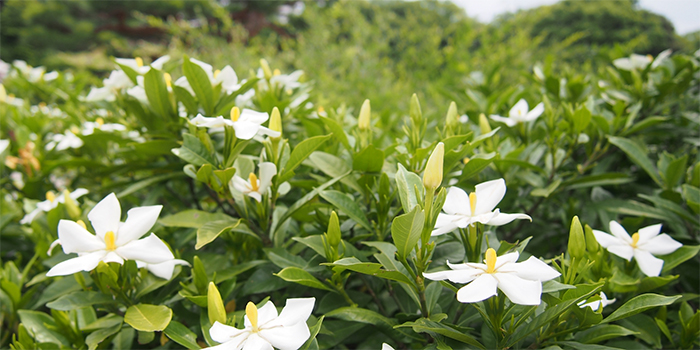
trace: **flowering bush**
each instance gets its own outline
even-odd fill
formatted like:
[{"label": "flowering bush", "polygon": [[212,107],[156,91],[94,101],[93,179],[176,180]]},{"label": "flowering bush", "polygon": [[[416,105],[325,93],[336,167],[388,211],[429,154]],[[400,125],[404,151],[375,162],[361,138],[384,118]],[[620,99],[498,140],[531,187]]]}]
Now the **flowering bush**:
[{"label": "flowering bush", "polygon": [[443,119],[423,110],[416,94],[410,98],[410,109],[377,119],[368,100],[358,109],[317,105],[313,88],[300,71],[285,74],[262,60],[258,69],[240,77],[231,65],[218,69],[194,58],[164,56],[148,64],[142,58],[114,60],[115,68],[100,86],[87,86],[88,77],[62,72],[50,73],[16,62],[0,91],[0,153],[4,158],[2,185],[0,298],[1,344],[15,349],[48,348],[218,348],[222,349],[411,348],[697,348],[700,316],[697,310],[700,194],[700,164],[697,150],[699,57],[665,52],[656,57],[634,56],[613,61],[599,73],[556,72],[550,65],[535,65],[528,86],[505,86],[492,75],[469,81],[462,116],[453,102]]}]

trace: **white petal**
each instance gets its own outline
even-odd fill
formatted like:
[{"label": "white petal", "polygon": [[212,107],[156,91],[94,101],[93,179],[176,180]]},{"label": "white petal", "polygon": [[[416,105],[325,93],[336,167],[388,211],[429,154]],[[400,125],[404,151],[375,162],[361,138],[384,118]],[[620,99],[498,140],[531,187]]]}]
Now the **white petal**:
[{"label": "white petal", "polygon": [[124,260],[117,254],[113,251],[109,251],[102,259],[103,262],[107,263],[111,262],[115,262],[119,264],[123,264]]},{"label": "white petal", "polygon": [[529,112],[527,114],[525,118],[526,121],[531,121],[537,119],[544,111],[544,105],[542,102],[537,105]]},{"label": "white petal", "polygon": [[243,330],[222,324],[217,321],[215,321],[209,331],[211,338],[215,341],[220,343],[224,343],[229,341],[234,338],[246,332],[245,328]]},{"label": "white petal", "polygon": [[277,173],[277,169],[274,163],[268,162],[263,162],[259,164],[260,172],[260,178],[259,191],[261,194],[265,194],[268,188],[271,184],[271,180]]},{"label": "white petal", "polygon": [[383,343],[382,345],[382,349],[380,350],[396,350],[388,344],[387,343]]},{"label": "white petal", "polygon": [[274,131],[266,127],[260,126],[257,133],[259,135],[267,135],[271,137],[280,137],[281,135],[281,133],[276,131]]},{"label": "white petal", "polygon": [[661,231],[662,227],[662,224],[655,224],[657,225],[653,225],[642,228],[638,230],[639,237],[639,241],[638,244],[642,244],[647,241],[658,235]]},{"label": "white petal", "polygon": [[260,129],[260,125],[252,122],[242,121],[240,120],[232,123],[237,138],[243,140],[249,140],[253,138],[257,134],[259,129]]},{"label": "white petal", "polygon": [[474,210],[472,215],[477,215],[491,212],[503,198],[506,192],[506,185],[504,179],[501,178],[476,185],[475,190],[477,199],[476,200],[476,209]]},{"label": "white petal", "polygon": [[240,116],[239,121],[251,122],[259,125],[263,123],[269,119],[269,114],[265,112],[260,112],[249,109],[242,109]]},{"label": "white petal", "polygon": [[[276,308],[272,301],[268,301],[267,303],[258,309],[258,327],[260,327],[271,321],[275,320],[278,316]],[[246,315],[244,318],[244,323],[246,328],[253,327]]]},{"label": "white petal", "polygon": [[79,188],[69,194],[69,197],[74,200],[90,192],[87,189],[83,188]]},{"label": "white petal", "polygon": [[153,206],[146,206],[133,208],[127,212],[127,218],[123,225],[122,224],[116,236],[116,245],[120,246],[139,238],[146,234],[153,226],[157,220],[162,209],[162,205],[157,205]]},{"label": "white petal", "polygon": [[438,281],[447,279],[454,283],[467,283],[472,281],[480,275],[484,273],[484,270],[470,268],[470,269],[449,270],[441,271],[430,273],[423,273],[424,277],[431,280]]},{"label": "white petal", "polygon": [[174,269],[175,265],[181,265],[190,266],[190,264],[186,261],[178,259],[169,260],[158,264],[145,264],[145,268],[156,276],[167,280],[171,279]]},{"label": "white petal", "polygon": [[250,187],[248,182],[239,176],[235,174],[231,181],[232,185],[233,188],[239,192],[243,193],[247,193],[250,191]]},{"label": "white petal", "polygon": [[286,304],[275,321],[270,323],[278,324],[284,326],[290,326],[300,323],[305,324],[313,310],[315,302],[315,298],[312,297],[308,298],[292,298],[287,300]]},{"label": "white petal", "polygon": [[626,230],[619,223],[615,221],[611,221],[609,225],[610,225],[610,230],[612,235],[625,242],[631,245],[632,241],[632,240],[630,236]]},{"label": "white petal", "polygon": [[465,191],[460,188],[456,187],[449,187],[442,210],[448,214],[460,214],[468,216],[471,216],[470,204],[469,197]]},{"label": "white petal", "polygon": [[663,266],[664,262],[663,260],[655,257],[650,253],[646,251],[638,249],[634,249],[634,257],[638,264],[640,269],[645,275],[650,276],[659,276]]},{"label": "white petal", "polygon": [[310,331],[305,321],[301,321],[288,326],[280,327],[269,329],[264,328],[258,333],[260,337],[267,341],[273,346],[281,350],[297,350],[310,338]]},{"label": "white petal", "polygon": [[[669,254],[682,247],[681,243],[675,240],[666,234],[661,234],[643,243],[638,244],[637,247],[642,250],[645,250],[655,255],[662,255]],[[640,239],[641,242],[641,236]]]},{"label": "white petal", "polygon": [[20,221],[20,224],[30,224],[38,214],[39,214],[43,211],[41,209],[37,208],[32,211],[24,216]]},{"label": "white petal", "polygon": [[515,126],[517,123],[518,122],[512,119],[496,115],[490,115],[490,118],[495,121],[504,123],[505,124],[510,127]]},{"label": "white petal", "polygon": [[213,79],[213,67],[209,64],[199,60],[192,58],[190,58],[190,62],[194,63],[201,67],[209,77],[210,81]]},{"label": "white petal", "polygon": [[513,214],[501,213],[499,212],[498,214],[493,216],[486,224],[495,226],[499,226],[507,224],[517,219],[527,219],[532,221],[531,217],[525,214],[519,213]]},{"label": "white petal", "polygon": [[267,341],[262,338],[256,333],[252,333],[246,340],[242,348],[244,350],[273,350],[273,346]]},{"label": "white petal", "polygon": [[529,111],[529,107],[527,101],[524,99],[520,99],[511,109],[509,112],[509,116],[511,119],[520,120],[524,120],[524,118],[528,112]]},{"label": "white petal", "polygon": [[258,202],[260,202],[262,201],[262,197],[260,193],[256,191],[252,191],[248,193],[247,194],[247,195],[254,199]]},{"label": "white petal", "polygon": [[52,256],[52,252],[53,250],[56,246],[61,244],[60,239],[57,239],[53,241],[47,251],[47,255],[50,256]]},{"label": "white petal", "polygon": [[613,61],[613,65],[615,65],[618,69],[627,70],[629,71],[634,69],[633,65],[630,59],[628,58],[620,58]]},{"label": "white petal", "polygon": [[97,251],[64,261],[56,265],[47,272],[46,276],[48,277],[68,275],[83,271],[90,271],[95,268],[107,252],[105,251]]},{"label": "white petal", "polygon": [[526,280],[510,273],[497,273],[493,275],[498,281],[498,288],[514,303],[522,305],[539,305],[541,301],[542,285],[541,281],[536,281]]},{"label": "white petal", "polygon": [[560,276],[560,273],[542,261],[532,256],[524,262],[509,265],[508,267],[514,270],[514,274],[521,278],[528,280],[541,281],[547,281]]},{"label": "white petal", "polygon": [[624,244],[626,242],[602,231],[596,230],[592,230],[593,233],[596,240],[602,247],[606,248],[610,246]]},{"label": "white petal", "polygon": [[123,246],[117,247],[116,252],[118,254],[125,259],[132,260],[139,260],[151,264],[155,264],[174,259],[174,257],[172,253],[162,240],[159,239],[155,234],[151,233],[151,235],[139,240],[132,241]]},{"label": "white petal", "polygon": [[448,215],[441,213],[438,216],[435,227],[430,236],[436,236],[453,231],[458,228],[458,227],[455,221],[461,219],[461,216],[452,215]]},{"label": "white petal", "polygon": [[634,254],[634,249],[629,245],[624,244],[620,244],[616,245],[612,245],[606,248],[611,253],[627,260],[630,261]]},{"label": "white petal", "polygon": [[72,253],[78,253],[91,252],[99,250],[104,250],[106,247],[104,242],[77,223],[69,220],[60,220],[58,226],[58,238],[61,243],[63,251],[67,254]]},{"label": "white petal", "polygon": [[121,209],[120,204],[115,194],[111,193],[98,203],[95,206],[88,214],[87,216],[96,232],[97,237],[103,238],[106,232],[112,231],[117,232],[119,227],[121,216]]},{"label": "white petal", "polygon": [[164,64],[170,60],[170,56],[169,55],[165,55],[161,57],[152,62],[150,65],[152,67],[159,70],[162,70]]},{"label": "white petal", "polygon": [[231,66],[227,65],[220,72],[215,79],[214,84],[222,83],[222,87],[224,91],[229,92],[237,91],[240,86],[238,83],[238,78],[235,72]]},{"label": "white petal", "polygon": [[519,256],[519,252],[510,252],[512,253],[505,254],[497,257],[496,262],[494,266],[494,269],[498,270],[499,269],[505,265],[514,263],[518,260]]},{"label": "white petal", "polygon": [[482,274],[470,283],[458,290],[457,295],[457,300],[463,303],[473,303],[487,299],[497,294],[497,289],[498,281],[490,274]]}]

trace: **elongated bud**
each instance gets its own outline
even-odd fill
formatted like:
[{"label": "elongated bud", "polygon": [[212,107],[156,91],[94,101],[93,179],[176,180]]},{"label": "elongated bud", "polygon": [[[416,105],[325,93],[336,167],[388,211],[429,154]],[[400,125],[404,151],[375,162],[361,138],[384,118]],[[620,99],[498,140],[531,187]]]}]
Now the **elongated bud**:
[{"label": "elongated bud", "polygon": [[458,115],[456,103],[454,101],[450,103],[446,117],[446,125],[451,128],[455,128],[459,126],[459,115]]},{"label": "elongated bud", "polygon": [[411,98],[409,109],[409,113],[410,117],[414,122],[417,126],[420,126],[423,118],[422,117],[422,113],[420,103],[416,94],[414,93]]},{"label": "elongated bud", "polygon": [[442,181],[443,175],[444,149],[444,145],[441,141],[440,143],[438,143],[427,162],[423,178],[423,183],[426,189],[434,190],[439,187]]},{"label": "elongated bud", "polygon": [[164,79],[167,87],[171,87],[172,82],[172,78],[170,74],[166,72],[164,74]]},{"label": "elongated bud", "polygon": [[68,190],[64,190],[63,194],[64,196],[64,204],[66,209],[68,213],[71,218],[76,219],[80,217],[81,213],[81,211],[76,202],[70,197],[70,193]]},{"label": "elongated bud", "polygon": [[578,259],[582,259],[585,254],[586,250],[586,241],[584,233],[583,228],[579,220],[578,216],[574,216],[571,224],[569,236],[568,247],[568,251],[571,257]]},{"label": "elongated bud", "polygon": [[5,102],[7,98],[7,94],[5,88],[1,83],[0,86],[0,102]]},{"label": "elongated bud", "polygon": [[479,116],[479,124],[480,130],[482,135],[491,132],[492,130],[488,121],[485,115],[486,114],[481,113]]},{"label": "elongated bud", "polygon": [[600,248],[598,243],[593,233],[592,229],[589,225],[585,225],[584,229],[585,233],[586,249],[593,254],[597,253]]},{"label": "elongated bud", "polygon": [[370,100],[366,99],[363,104],[361,108],[358,120],[358,128],[361,130],[369,130],[370,126],[370,119],[371,111]]},{"label": "elongated bud", "polygon": [[269,64],[265,59],[261,59],[260,62],[261,67],[263,71],[265,79],[269,80],[272,76],[272,72],[270,68]]},{"label": "elongated bud", "polygon": [[226,313],[223,302],[222,298],[216,286],[213,282],[209,282],[207,295],[208,313],[209,320],[211,324],[217,321],[220,323],[225,324],[226,322]]},{"label": "elongated bud", "polygon": [[341,241],[341,234],[338,217],[335,211],[332,211],[328,226],[327,235],[328,242],[330,246],[337,249],[337,247]]},{"label": "elongated bud", "polygon": [[281,138],[282,132],[282,127],[281,116],[278,108],[274,107],[271,114],[270,118],[269,127],[271,130],[276,131],[280,133],[280,136],[276,138],[270,138],[273,139],[277,139]]}]

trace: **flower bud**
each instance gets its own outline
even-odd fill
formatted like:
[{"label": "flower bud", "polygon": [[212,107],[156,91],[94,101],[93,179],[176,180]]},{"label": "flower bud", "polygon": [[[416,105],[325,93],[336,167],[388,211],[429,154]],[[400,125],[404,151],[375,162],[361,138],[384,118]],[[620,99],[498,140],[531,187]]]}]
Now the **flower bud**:
[{"label": "flower bud", "polygon": [[586,240],[584,234],[583,228],[579,220],[578,216],[574,216],[571,224],[568,245],[568,251],[571,257],[578,259],[582,259],[585,254],[586,250]]},{"label": "flower bud", "polygon": [[416,126],[420,126],[422,123],[423,118],[422,117],[422,113],[420,103],[416,94],[414,93],[411,98],[409,109],[409,113],[410,117],[414,122]]},{"label": "flower bud", "polygon": [[442,181],[443,175],[444,149],[444,144],[441,142],[437,144],[437,145],[428,160],[426,166],[423,178],[423,183],[426,189],[433,190],[439,187]]},{"label": "flower bud", "polygon": [[328,243],[332,248],[337,249],[337,247],[341,241],[341,234],[338,217],[335,211],[332,211],[328,226],[327,233],[327,237]]},{"label": "flower bud", "polygon": [[272,72],[270,68],[269,64],[265,59],[261,59],[260,62],[261,67],[263,71],[265,79],[269,80],[272,76]]},{"label": "flower bud", "polygon": [[227,323],[226,322],[226,312],[224,306],[223,301],[219,292],[216,286],[213,282],[209,282],[207,295],[208,313],[209,320],[212,325],[217,321],[223,324]]},{"label": "flower bud", "polygon": [[592,229],[589,225],[585,225],[584,232],[585,230],[585,234],[586,246],[587,250],[593,254],[597,253],[600,248],[598,243],[593,233]]},{"label": "flower bud", "polygon": [[486,134],[492,131],[492,130],[488,121],[485,115],[486,114],[481,113],[479,116],[479,124],[480,130],[482,135]]},{"label": "flower bud", "polygon": [[450,103],[446,117],[446,123],[447,127],[452,128],[457,128],[459,125],[459,115],[458,115],[456,103],[454,101]]},{"label": "flower bud", "polygon": [[271,114],[270,118],[269,127],[272,130],[280,133],[280,136],[275,138],[271,137],[271,139],[280,139],[282,134],[282,127],[281,116],[278,108],[274,107]]},{"label": "flower bud", "polygon": [[64,196],[64,204],[67,211],[70,217],[74,219],[78,219],[81,215],[81,211],[76,202],[70,197],[70,193],[68,190],[64,190],[63,194]]},{"label": "flower bud", "polygon": [[370,117],[371,111],[370,100],[366,99],[363,104],[361,108],[358,120],[358,128],[361,130],[366,131],[364,130],[369,130],[370,126]]},{"label": "flower bud", "polygon": [[4,84],[0,84],[0,102],[5,102],[7,98],[7,94],[4,86],[2,85]]}]

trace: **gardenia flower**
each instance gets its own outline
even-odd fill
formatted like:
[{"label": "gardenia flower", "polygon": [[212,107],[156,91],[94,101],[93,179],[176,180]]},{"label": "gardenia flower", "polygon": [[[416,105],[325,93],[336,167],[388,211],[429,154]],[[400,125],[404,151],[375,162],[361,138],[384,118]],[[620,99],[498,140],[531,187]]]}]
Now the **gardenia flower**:
[{"label": "gardenia flower", "polygon": [[126,131],[126,126],[116,123],[104,123],[104,121],[101,117],[97,117],[95,122],[85,122],[83,125],[82,135],[86,136],[94,133],[94,130],[98,129],[103,132]]},{"label": "gardenia flower", "polygon": [[[21,224],[30,224],[34,219],[40,212],[48,212],[53,209],[56,208],[59,203],[65,203],[65,196],[68,191],[66,190],[63,194],[58,196],[50,191],[46,193],[46,200],[41,202],[37,203],[36,208],[32,211],[24,216],[20,223]],[[74,191],[67,194],[73,201],[84,195],[88,193],[88,190],[83,188],[79,188]]]},{"label": "gardenia flower", "polygon": [[611,221],[609,225],[612,235],[598,230],[593,230],[594,235],[599,244],[608,250],[609,252],[629,261],[634,257],[643,273],[648,276],[659,276],[664,263],[662,259],[654,257],[654,255],[661,255],[670,254],[683,245],[666,234],[660,234],[662,225],[658,224],[645,227],[640,229],[630,237],[626,230],[616,221]]},{"label": "gardenia flower", "polygon": [[[239,89],[244,81],[239,82],[237,75],[231,66],[229,64],[220,70],[214,70],[210,64],[191,58],[190,61],[202,68],[207,75],[212,86],[215,86],[221,84],[223,90],[229,95]],[[175,85],[182,87],[189,91],[192,95],[196,95],[193,91],[189,82],[184,75],[175,81]]]},{"label": "gardenia flower", "polygon": [[172,277],[174,270],[175,265],[191,266],[187,261],[179,259],[171,259],[160,263],[155,264],[151,264],[138,260],[136,262],[138,268],[145,268],[156,276],[168,280]]},{"label": "gardenia flower", "polygon": [[298,298],[288,299],[279,316],[274,304],[269,300],[260,310],[251,302],[247,303],[244,319],[245,329],[239,329],[216,322],[210,329],[210,338],[222,344],[209,348],[220,350],[228,349],[233,350],[243,349],[248,350],[271,350],[275,347],[284,350],[297,350],[310,338],[310,331],[306,323],[314,307],[315,298]]},{"label": "gardenia flower", "polygon": [[526,100],[520,99],[511,109],[509,112],[509,117],[507,118],[497,115],[490,115],[490,118],[496,121],[504,123],[508,126],[511,127],[518,123],[532,121],[538,118],[544,111],[544,105],[542,102],[537,105],[530,111]]},{"label": "gardenia flower", "polygon": [[534,256],[523,262],[516,263],[519,256],[518,252],[509,253],[497,258],[496,251],[490,247],[485,254],[485,264],[477,263],[471,263],[453,264],[447,263],[451,270],[423,274],[426,278],[437,281],[448,279],[455,283],[470,283],[458,290],[457,295],[457,300],[463,303],[472,303],[481,301],[497,294],[497,287],[514,303],[524,305],[539,305],[541,301],[542,282],[556,278],[561,274]]},{"label": "gardenia flower", "polygon": [[256,201],[261,202],[262,196],[266,195],[272,179],[277,174],[277,170],[275,164],[270,162],[263,162],[259,164],[260,172],[260,180],[255,174],[251,172],[248,177],[248,182],[235,174],[231,180],[232,188],[239,192],[254,198]]},{"label": "gardenia flower", "polygon": [[131,68],[135,71],[140,74],[145,74],[152,68],[150,67],[160,70],[162,70],[163,65],[170,60],[170,55],[165,55],[153,61],[150,65],[144,65],[143,59],[139,57],[133,59],[121,58],[115,58],[115,61],[119,64]]},{"label": "gardenia flower", "polygon": [[[158,264],[173,260],[174,256],[165,243],[152,233],[144,239],[138,239],[147,233],[155,223],[162,208],[161,205],[132,208],[127,214],[126,222],[120,222],[121,214],[121,207],[116,195],[112,193],[99,202],[88,214],[88,218],[96,232],[96,235],[91,234],[81,221],[60,220],[58,226],[58,240],[54,243],[61,244],[65,254],[77,253],[78,257],[61,262],[49,270],[47,277],[68,275],[81,271],[90,271],[96,267],[100,261],[123,264],[124,260],[134,260],[149,264]],[[173,276],[159,276],[169,278]]]},{"label": "gardenia flower", "polygon": [[642,70],[646,68],[652,61],[652,56],[646,55],[633,54],[628,58],[620,58],[613,61],[613,65],[615,65],[618,69],[630,71],[635,70]]},{"label": "gardenia flower", "polygon": [[190,121],[195,125],[200,127],[215,128],[221,128],[227,125],[233,126],[237,139],[247,140],[251,139],[258,134],[265,134],[274,137],[279,137],[281,134],[260,125],[269,119],[268,113],[262,112],[257,112],[249,109],[245,109],[241,112],[238,107],[233,107],[231,111],[230,120],[220,116],[213,118],[205,117],[199,114]]},{"label": "gardenia flower", "polygon": [[587,303],[586,302],[585,300],[578,303],[578,306],[581,308],[590,307],[593,311],[597,311],[603,308],[608,305],[613,304],[616,300],[614,297],[612,300],[608,300],[607,297],[604,292],[600,292],[600,299],[595,300]]},{"label": "gardenia flower", "polygon": [[55,149],[55,150],[60,151],[70,148],[76,149],[82,147],[83,143],[82,139],[77,136],[72,130],[67,130],[62,134],[56,134],[51,136],[51,141],[46,144],[45,149],[48,151]]},{"label": "gardenia flower", "polygon": [[444,213],[439,213],[432,236],[435,236],[450,232],[458,228],[464,228],[478,222],[487,225],[501,226],[511,222],[516,219],[525,219],[532,220],[530,216],[521,213],[515,214],[500,213],[500,209],[494,209],[504,196],[506,191],[506,187],[504,179],[497,179],[476,185],[475,191],[468,195],[464,190],[453,186],[449,188],[443,208]]}]

